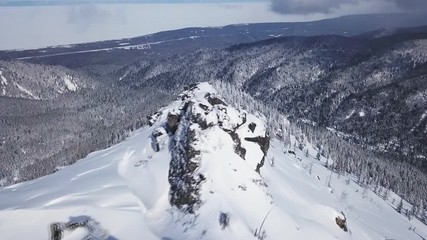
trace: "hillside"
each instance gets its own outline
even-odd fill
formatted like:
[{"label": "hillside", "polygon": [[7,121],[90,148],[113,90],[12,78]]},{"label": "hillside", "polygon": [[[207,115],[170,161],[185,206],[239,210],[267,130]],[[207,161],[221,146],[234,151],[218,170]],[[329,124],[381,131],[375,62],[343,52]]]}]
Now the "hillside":
[{"label": "hillside", "polygon": [[[206,83],[192,86],[180,95],[176,101],[160,110],[150,118],[150,125],[137,130],[126,140],[110,148],[93,153],[73,165],[65,167],[52,175],[0,189],[0,231],[5,239],[46,239],[50,236],[56,239],[268,239],[399,239],[416,240],[427,237],[427,228],[416,219],[409,220],[397,212],[399,198],[391,192],[383,200],[368,189],[364,189],[356,184],[351,176],[340,176],[324,167],[326,159],[315,160],[317,149],[307,145],[308,154],[296,148],[295,153],[290,153],[284,143],[267,134],[265,118],[261,115],[255,116],[241,109],[234,109]],[[347,220],[347,231],[340,229],[335,222],[337,217]],[[405,201],[402,209],[410,209]]]},{"label": "hillside", "polygon": [[[270,106],[278,109],[292,120],[301,121],[320,128],[328,128],[339,133],[342,137],[367,149],[372,150],[385,158],[407,162],[425,171],[427,170],[426,126],[427,62],[427,33],[423,27],[415,31],[397,31],[393,34],[378,38],[364,37],[321,36],[307,37],[290,37],[276,38],[253,43],[235,45],[221,50],[202,50],[171,58],[154,61],[142,60],[116,71],[116,80],[120,85],[140,89],[154,85],[172,88],[194,82],[200,79],[208,81],[213,80],[228,82]],[[171,80],[177,85],[170,85]]]}]

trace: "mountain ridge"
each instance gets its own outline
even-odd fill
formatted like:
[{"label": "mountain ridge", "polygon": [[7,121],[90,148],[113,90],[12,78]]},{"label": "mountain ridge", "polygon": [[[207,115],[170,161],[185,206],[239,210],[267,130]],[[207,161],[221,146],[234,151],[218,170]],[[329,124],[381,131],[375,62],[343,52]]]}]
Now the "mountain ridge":
[{"label": "mountain ridge", "polygon": [[[278,239],[285,237],[293,239],[372,239],[395,238],[416,239],[427,234],[426,228],[416,219],[409,220],[395,211],[398,197],[390,193],[386,202],[368,189],[363,190],[350,176],[340,176],[327,170],[324,166],[326,159],[322,157],[318,160],[314,158],[317,152],[311,145],[307,146],[308,154],[296,148],[294,154],[288,153],[284,143],[276,139],[271,140],[264,166],[257,172],[256,167],[264,153],[258,144],[244,140],[245,136],[265,135],[264,120],[247,113],[246,123],[242,125],[244,110],[232,109],[206,82],[191,87],[173,103],[159,110],[152,120],[152,125],[137,130],[126,140],[107,149],[92,153],[75,164],[64,168],[51,175],[0,189],[0,197],[6,201],[0,202],[0,219],[4,224],[0,225],[1,235],[11,239],[24,239],[28,237],[46,238],[55,234],[61,239],[80,239],[84,238],[113,239]],[[186,166],[190,171],[183,174],[175,174],[175,164],[195,162],[193,157],[176,158],[174,152],[181,148],[177,136],[192,137],[179,132],[186,129],[195,130],[195,140],[189,144],[201,153],[195,155],[199,164],[194,168]],[[189,191],[190,196],[198,196],[198,201],[175,205],[175,191],[187,189],[173,187],[176,180],[185,185],[187,180],[197,188],[196,192]],[[223,129],[234,129],[238,124],[237,133],[247,152],[245,159],[236,152],[236,141]],[[337,224],[338,219],[345,219],[347,226],[343,231]],[[207,120],[207,128],[201,128],[203,120]],[[173,120],[178,112],[180,118],[179,123]],[[22,225],[16,226],[16,221],[22,221]],[[403,209],[411,206],[404,202]],[[36,221],[23,221],[29,217]],[[297,141],[291,136],[291,142]],[[256,127],[250,124],[256,122]]]}]

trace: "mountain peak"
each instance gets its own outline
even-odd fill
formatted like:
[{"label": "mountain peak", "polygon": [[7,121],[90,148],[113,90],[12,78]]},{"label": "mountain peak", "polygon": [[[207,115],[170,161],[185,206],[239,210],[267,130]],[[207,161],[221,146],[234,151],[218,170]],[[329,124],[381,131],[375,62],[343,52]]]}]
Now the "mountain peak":
[{"label": "mountain peak", "polygon": [[[169,108],[157,113],[150,118],[152,123],[156,125],[152,135],[152,145],[154,151],[170,150],[171,158],[168,180],[170,184],[170,201],[171,205],[190,213],[194,213],[196,209],[200,207],[207,196],[203,196],[203,184],[216,181],[224,174],[229,174],[230,183],[241,177],[242,171],[253,180],[261,181],[259,174],[265,160],[269,146],[269,136],[265,126],[265,122],[246,112],[229,106],[208,83],[200,83],[189,86],[179,97],[177,101]],[[213,195],[218,187],[211,185],[209,189],[209,195]],[[225,170],[219,175],[211,172],[211,168]],[[242,167],[231,167],[237,164]]]}]

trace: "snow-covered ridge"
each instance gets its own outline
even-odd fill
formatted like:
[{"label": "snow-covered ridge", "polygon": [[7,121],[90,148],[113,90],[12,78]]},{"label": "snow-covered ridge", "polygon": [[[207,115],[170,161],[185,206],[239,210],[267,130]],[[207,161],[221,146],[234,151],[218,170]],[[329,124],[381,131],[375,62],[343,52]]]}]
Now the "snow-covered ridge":
[{"label": "snow-covered ridge", "polygon": [[[65,167],[54,174],[29,182],[22,183],[0,189],[0,239],[47,239],[54,234],[62,239],[194,239],[302,239],[358,239],[362,240],[379,239],[399,239],[416,240],[427,235],[426,227],[415,219],[410,221],[399,214],[386,202],[369,190],[365,190],[354,183],[352,178],[332,173],[323,166],[326,159],[315,160],[316,151],[310,144],[304,151],[297,149],[292,150],[283,146],[283,142],[268,138],[264,120],[229,106],[209,84],[202,83],[191,86],[179,96],[177,100],[150,117],[151,125],[135,131],[127,140],[110,148],[93,153],[73,165]],[[338,218],[347,220],[347,233],[337,226]],[[388,199],[396,199],[391,192]]]},{"label": "snow-covered ridge", "polygon": [[[167,147],[171,153],[171,160],[169,174],[169,183],[171,184],[170,203],[185,212],[195,213],[202,206],[211,202],[207,200],[215,193],[203,193],[207,190],[204,184],[222,178],[228,168],[230,170],[229,183],[233,182],[238,174],[240,179],[244,176],[249,177],[247,185],[258,186],[263,181],[258,174],[264,164],[269,145],[269,136],[264,122],[245,112],[230,107],[218,96],[213,88],[205,82],[197,85],[193,85],[180,95],[174,107],[155,114],[150,120],[152,123],[156,122],[159,127],[153,131],[153,147],[156,151],[160,151]],[[209,192],[223,191],[222,186],[219,190],[217,185],[209,186]],[[218,154],[229,157],[230,161],[217,160]],[[219,168],[225,171],[221,173],[211,172],[212,168]],[[168,145],[164,145],[166,132],[170,140]],[[240,165],[240,168],[231,167],[236,164]],[[161,119],[156,121],[156,117]]]}]

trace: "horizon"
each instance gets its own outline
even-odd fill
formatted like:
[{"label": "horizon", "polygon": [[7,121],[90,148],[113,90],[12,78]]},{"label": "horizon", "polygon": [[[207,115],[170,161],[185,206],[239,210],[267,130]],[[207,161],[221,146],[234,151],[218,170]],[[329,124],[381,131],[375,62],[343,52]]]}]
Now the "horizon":
[{"label": "horizon", "polygon": [[[81,0],[77,1],[65,0],[50,0],[46,1],[34,0],[6,0],[0,2],[0,22],[8,24],[0,24],[0,32],[4,33],[0,41],[0,50],[11,50],[34,49],[55,46],[120,39],[137,37],[166,31],[192,27],[217,27],[229,25],[257,23],[290,22],[308,22],[351,15],[393,13],[406,12],[410,9],[402,7],[398,4],[399,0],[377,0],[373,1],[359,0],[353,0],[349,2],[345,0],[320,0],[328,4],[320,5],[309,0],[298,1],[292,0],[183,0],[176,1],[164,0],[159,1],[147,0],[129,0],[125,1],[109,0]],[[424,12],[424,7],[416,9]]]}]

